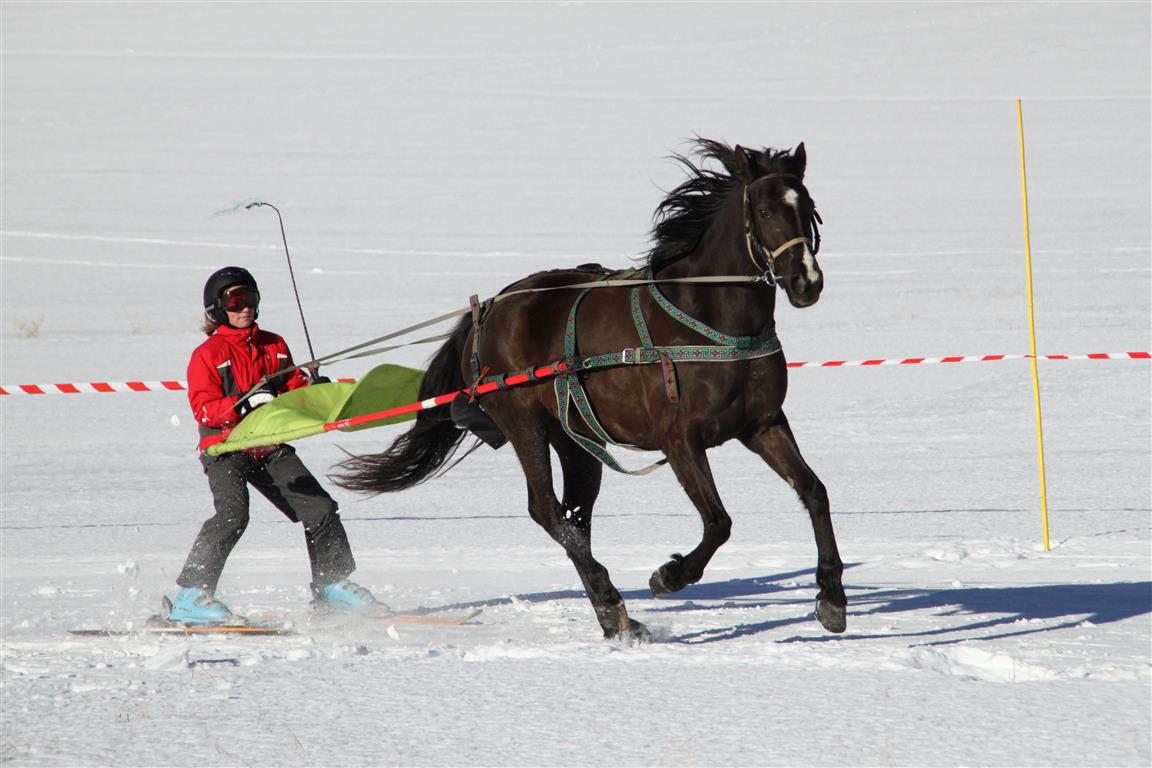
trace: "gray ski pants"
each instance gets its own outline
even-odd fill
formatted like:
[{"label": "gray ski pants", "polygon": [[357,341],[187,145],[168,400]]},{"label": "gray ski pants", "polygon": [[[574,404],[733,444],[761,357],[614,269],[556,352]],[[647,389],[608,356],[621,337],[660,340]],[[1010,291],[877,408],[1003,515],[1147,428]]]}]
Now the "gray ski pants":
[{"label": "gray ski pants", "polygon": [[202,453],[200,459],[209,483],[215,506],[215,515],[204,522],[177,580],[178,586],[202,588],[214,592],[228,556],[245,531],[249,521],[249,483],[292,521],[303,523],[308,554],[311,562],[313,592],[354,572],[355,564],[336,503],[304,465],[290,445],[282,445],[264,458],[255,458],[241,451],[213,457]]}]

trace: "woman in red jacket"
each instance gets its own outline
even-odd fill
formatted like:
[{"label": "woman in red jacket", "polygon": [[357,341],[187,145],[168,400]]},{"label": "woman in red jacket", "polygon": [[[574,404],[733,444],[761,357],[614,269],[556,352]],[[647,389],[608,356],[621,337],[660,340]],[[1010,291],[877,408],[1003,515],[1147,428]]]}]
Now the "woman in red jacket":
[{"label": "woman in red jacket", "polygon": [[302,522],[312,570],[312,589],[317,606],[358,613],[386,610],[367,590],[347,579],[356,567],[336,503],[303,464],[290,445],[278,445],[212,456],[202,452],[210,445],[223,441],[231,430],[248,412],[267,403],[279,394],[313,384],[312,377],[302,368],[271,378],[244,402],[237,401],[263,378],[294,367],[285,340],[256,326],[260,297],[255,279],[245,268],[228,266],[211,275],[204,288],[205,330],[209,338],[193,351],[188,370],[189,400],[200,430],[200,459],[214,499],[215,515],[204,522],[176,582],[180,588],[168,612],[168,619],[187,624],[243,623],[213,594],[227,559],[249,522],[249,485],[253,486],[293,522]]}]

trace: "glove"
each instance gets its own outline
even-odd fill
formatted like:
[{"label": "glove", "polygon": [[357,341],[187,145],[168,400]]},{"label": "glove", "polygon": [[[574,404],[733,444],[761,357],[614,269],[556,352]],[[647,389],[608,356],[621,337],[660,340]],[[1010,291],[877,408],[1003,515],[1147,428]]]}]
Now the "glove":
[{"label": "glove", "polygon": [[269,389],[263,387],[258,389],[249,397],[236,405],[235,409],[240,416],[243,417],[253,410],[272,401],[277,396]]},{"label": "glove", "polygon": [[313,385],[331,383],[331,379],[325,376],[320,375],[317,368],[306,369],[309,379],[309,383]]}]

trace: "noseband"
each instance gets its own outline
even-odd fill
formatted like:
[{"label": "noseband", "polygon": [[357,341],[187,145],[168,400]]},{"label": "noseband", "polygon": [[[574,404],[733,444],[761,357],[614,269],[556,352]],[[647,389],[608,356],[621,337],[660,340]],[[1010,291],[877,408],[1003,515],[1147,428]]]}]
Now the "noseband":
[{"label": "noseband", "polygon": [[[749,205],[748,194],[749,183],[743,186],[743,204],[745,223],[745,237],[747,252],[756,270],[761,273],[764,282],[773,287],[778,283],[778,276],[775,267],[776,260],[791,247],[801,244],[807,244],[814,255],[819,251],[819,232],[816,225],[821,219],[814,209],[811,222],[815,241],[805,236],[795,237],[785,242],[774,250],[770,250],[760,242],[752,227],[753,215]],[[780,178],[793,179],[802,186],[800,178],[792,174],[771,174],[755,179]],[[757,258],[758,253],[762,257],[763,265]]]}]

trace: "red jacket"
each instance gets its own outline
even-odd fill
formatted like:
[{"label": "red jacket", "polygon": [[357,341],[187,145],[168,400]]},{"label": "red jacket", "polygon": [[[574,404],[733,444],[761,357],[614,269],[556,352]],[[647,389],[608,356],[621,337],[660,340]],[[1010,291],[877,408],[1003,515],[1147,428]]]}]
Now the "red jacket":
[{"label": "red jacket", "polygon": [[[192,353],[187,375],[189,401],[200,431],[200,450],[223,441],[241,418],[234,408],[239,398],[259,382],[261,377],[294,366],[286,341],[276,334],[261,330],[254,324],[248,329],[238,329],[222,325]],[[307,386],[311,381],[303,368],[272,379],[266,385],[277,394]]]}]

